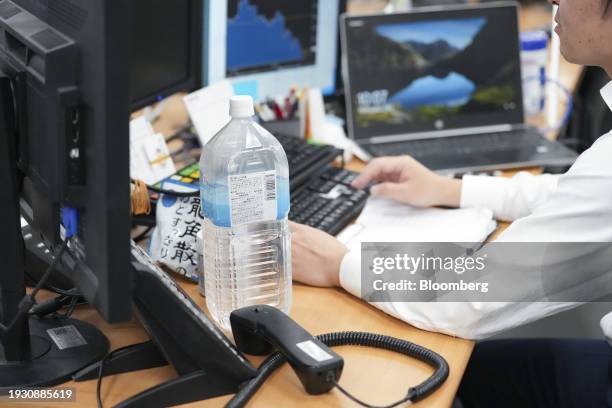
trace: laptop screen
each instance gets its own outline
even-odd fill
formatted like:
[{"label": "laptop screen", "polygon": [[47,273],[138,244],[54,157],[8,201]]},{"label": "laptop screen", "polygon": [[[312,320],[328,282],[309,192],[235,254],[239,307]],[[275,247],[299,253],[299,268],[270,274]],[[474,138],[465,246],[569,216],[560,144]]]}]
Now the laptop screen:
[{"label": "laptop screen", "polygon": [[343,41],[345,64],[345,79],[347,91],[347,117],[350,137],[364,139],[405,134],[504,124],[517,124],[523,121],[517,6],[508,2],[494,6],[467,7],[447,9],[417,9],[410,13],[345,17],[343,23]]}]

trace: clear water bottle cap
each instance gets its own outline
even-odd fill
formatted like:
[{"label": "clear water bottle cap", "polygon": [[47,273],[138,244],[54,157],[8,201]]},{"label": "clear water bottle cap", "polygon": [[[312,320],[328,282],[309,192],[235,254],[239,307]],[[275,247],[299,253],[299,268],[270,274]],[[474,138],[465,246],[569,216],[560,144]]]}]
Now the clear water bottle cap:
[{"label": "clear water bottle cap", "polygon": [[254,105],[252,97],[247,95],[238,95],[230,97],[230,116],[234,118],[248,118],[254,116]]}]

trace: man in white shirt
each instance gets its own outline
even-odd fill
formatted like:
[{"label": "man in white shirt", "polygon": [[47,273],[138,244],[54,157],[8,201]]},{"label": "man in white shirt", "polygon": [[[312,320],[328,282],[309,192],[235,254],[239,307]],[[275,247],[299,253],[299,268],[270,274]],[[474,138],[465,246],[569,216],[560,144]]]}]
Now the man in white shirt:
[{"label": "man in white shirt", "polygon": [[[353,184],[361,189],[373,180],[380,183],[371,189],[372,195],[385,196],[413,206],[484,207],[491,209],[499,220],[515,221],[497,240],[508,242],[612,242],[612,132],[600,137],[591,148],[584,152],[568,172],[561,176],[519,174],[512,179],[465,176],[462,180],[448,179],[435,174],[408,156],[374,159]],[[602,341],[545,340],[484,341],[477,345],[458,394],[466,407],[516,406],[593,407],[612,406],[612,382],[608,377],[608,366],[612,367],[612,350]],[[476,307],[470,303],[441,303],[379,302],[375,306],[417,327],[468,338],[480,339],[579,305],[571,302],[537,303],[505,302]],[[584,65],[600,66],[612,77],[612,0],[559,0],[551,2],[559,5],[557,31],[561,40],[561,52],[568,61]],[[360,253],[351,252],[334,238],[322,232],[302,225],[292,224],[293,241],[292,250],[294,279],[314,286],[339,286],[360,297]],[[612,111],[612,81],[600,91],[603,98]],[[612,327],[607,327],[605,318],[601,325],[608,337],[612,339]]]}]

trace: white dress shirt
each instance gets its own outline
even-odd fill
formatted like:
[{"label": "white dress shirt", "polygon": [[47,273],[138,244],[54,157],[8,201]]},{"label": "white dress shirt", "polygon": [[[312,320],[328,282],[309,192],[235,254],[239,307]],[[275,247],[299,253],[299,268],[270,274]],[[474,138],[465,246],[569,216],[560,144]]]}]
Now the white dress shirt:
[{"label": "white dress shirt", "polygon": [[[514,222],[496,239],[502,242],[612,242],[612,132],[600,137],[593,146],[582,154],[568,172],[561,176],[545,175],[536,176],[523,172],[511,178],[472,176],[464,176],[462,184],[461,207],[483,207],[491,209],[497,219]],[[494,302],[490,303],[472,302],[380,302],[373,305],[390,314],[419,328],[473,339],[484,338],[577,306],[582,303],[570,302]],[[350,251],[341,263],[340,280],[342,287],[355,296],[360,296],[361,275],[361,254],[357,251]],[[612,313],[602,319],[601,325],[607,337],[612,339]],[[603,99],[612,111],[612,81],[601,90]]]}]

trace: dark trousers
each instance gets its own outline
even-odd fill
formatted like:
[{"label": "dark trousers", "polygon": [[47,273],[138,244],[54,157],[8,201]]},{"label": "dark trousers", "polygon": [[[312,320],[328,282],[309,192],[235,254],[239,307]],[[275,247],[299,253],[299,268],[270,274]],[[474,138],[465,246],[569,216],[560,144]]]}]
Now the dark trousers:
[{"label": "dark trousers", "polygon": [[611,374],[612,362],[612,347],[602,340],[546,339],[517,339],[515,340],[495,340],[479,342],[476,346],[464,376],[457,396],[464,408],[542,407],[547,408],[599,408],[612,407],[612,378]]}]

